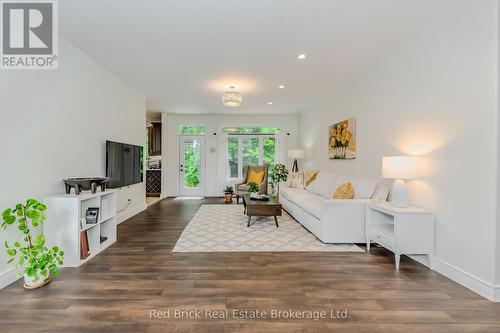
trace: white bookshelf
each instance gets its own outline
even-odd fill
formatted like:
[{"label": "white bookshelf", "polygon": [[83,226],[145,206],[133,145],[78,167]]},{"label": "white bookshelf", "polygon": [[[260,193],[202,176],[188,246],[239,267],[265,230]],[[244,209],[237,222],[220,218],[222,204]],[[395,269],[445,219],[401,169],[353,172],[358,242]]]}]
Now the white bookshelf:
[{"label": "white bookshelf", "polygon": [[[46,219],[43,229],[48,247],[57,246],[65,253],[64,263],[63,267],[77,267],[91,259],[100,253],[116,241],[117,211],[117,194],[116,190],[107,190],[93,194],[89,192],[83,192],[79,195],[69,194],[64,194],[52,196],[44,198],[44,202],[47,206]],[[80,260],[80,233],[85,230],[87,233],[90,254],[86,259]],[[86,210],[91,207],[99,208],[98,220],[96,224],[87,224],[85,218]],[[100,236],[109,237],[101,244]]]}]

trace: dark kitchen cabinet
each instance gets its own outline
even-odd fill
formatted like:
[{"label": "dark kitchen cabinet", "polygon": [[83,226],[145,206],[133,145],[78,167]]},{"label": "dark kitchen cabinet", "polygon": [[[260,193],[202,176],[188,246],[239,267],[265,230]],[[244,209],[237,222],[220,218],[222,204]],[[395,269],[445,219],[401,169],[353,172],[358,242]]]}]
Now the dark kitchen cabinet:
[{"label": "dark kitchen cabinet", "polygon": [[153,126],[148,128],[149,155],[152,156],[160,156],[161,154],[161,146],[162,136],[161,123],[153,123]]}]

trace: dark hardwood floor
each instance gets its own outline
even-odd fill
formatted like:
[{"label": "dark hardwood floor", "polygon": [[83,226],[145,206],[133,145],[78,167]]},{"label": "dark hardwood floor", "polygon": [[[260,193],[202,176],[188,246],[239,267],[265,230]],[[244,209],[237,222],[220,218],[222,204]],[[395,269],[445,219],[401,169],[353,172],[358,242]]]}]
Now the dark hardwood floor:
[{"label": "dark hardwood floor", "polygon": [[[79,268],[63,269],[61,275],[44,288],[25,292],[20,281],[0,291],[0,332],[87,332],[335,332],[500,332],[500,305],[486,300],[442,276],[403,256],[399,272],[394,269],[393,258],[385,249],[374,248],[371,253],[190,253],[170,253],[178,237],[202,203],[222,203],[220,199],[194,200],[175,200],[169,199],[152,206],[146,211],[118,226],[118,242],[103,253]],[[310,311],[348,310],[349,319],[306,320],[294,319],[151,319],[150,309],[162,311],[177,309],[221,310],[228,309],[259,309],[269,314],[272,309]]]}]

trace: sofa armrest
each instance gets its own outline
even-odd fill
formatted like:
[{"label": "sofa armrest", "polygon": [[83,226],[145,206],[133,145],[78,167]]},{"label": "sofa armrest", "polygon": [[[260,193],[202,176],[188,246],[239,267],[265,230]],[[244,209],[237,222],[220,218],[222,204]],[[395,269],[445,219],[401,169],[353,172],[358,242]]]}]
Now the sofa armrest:
[{"label": "sofa armrest", "polygon": [[366,241],[365,234],[365,226],[366,204],[372,201],[369,199],[329,199],[324,201],[321,211],[321,233],[326,242],[339,243],[337,242],[348,243],[361,243]]},{"label": "sofa armrest", "polygon": [[279,183],[279,188],[287,188],[289,187],[287,183],[287,181],[282,181],[280,182]]}]

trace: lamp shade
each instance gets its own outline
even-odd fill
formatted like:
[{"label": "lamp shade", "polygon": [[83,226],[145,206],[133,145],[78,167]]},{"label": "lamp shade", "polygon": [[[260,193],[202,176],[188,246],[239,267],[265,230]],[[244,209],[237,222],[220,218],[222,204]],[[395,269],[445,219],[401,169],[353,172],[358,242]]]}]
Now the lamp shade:
[{"label": "lamp shade", "polygon": [[303,159],[304,157],[304,150],[300,149],[289,149],[287,153],[289,159]]},{"label": "lamp shade", "polygon": [[399,179],[414,179],[419,178],[419,158],[414,156],[391,156],[387,157],[383,157],[382,164],[382,178]]}]

